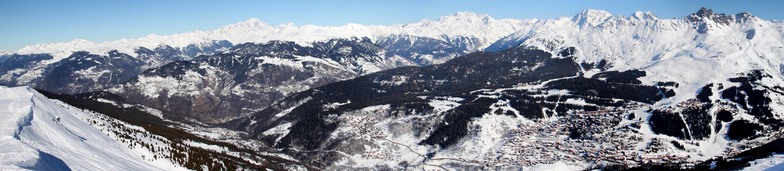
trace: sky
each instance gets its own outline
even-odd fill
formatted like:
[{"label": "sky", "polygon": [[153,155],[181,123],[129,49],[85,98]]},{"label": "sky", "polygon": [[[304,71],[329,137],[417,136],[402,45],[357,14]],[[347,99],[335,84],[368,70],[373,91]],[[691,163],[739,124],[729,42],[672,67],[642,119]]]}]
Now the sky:
[{"label": "sky", "polygon": [[440,17],[463,11],[467,11],[487,14],[497,19],[504,18],[534,18],[545,19],[562,17],[571,17],[586,8],[606,10],[616,15],[628,16],[635,11],[651,11],[661,18],[682,18],[702,7],[712,8],[714,12],[733,14],[746,11],[766,20],[784,20],[784,0],[733,1],[729,0],[575,0],[451,0],[400,0],[388,1],[366,0],[349,0],[311,1],[289,0],[268,1],[258,0],[129,0],[1,0],[0,7],[0,50],[15,51],[27,45],[42,43],[67,42],[77,38],[97,42],[116,40],[124,38],[137,38],[152,34],[165,35],[198,30],[208,30],[254,18],[273,25],[292,23],[299,25],[308,24],[326,26],[335,26],[353,23],[372,25],[385,25],[411,23],[426,19],[435,20]]}]

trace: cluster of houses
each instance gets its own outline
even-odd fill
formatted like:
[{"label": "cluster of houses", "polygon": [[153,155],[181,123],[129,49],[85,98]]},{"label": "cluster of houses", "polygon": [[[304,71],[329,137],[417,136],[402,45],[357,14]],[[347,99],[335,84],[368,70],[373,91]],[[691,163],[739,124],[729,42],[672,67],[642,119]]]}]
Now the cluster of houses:
[{"label": "cluster of houses", "polygon": [[[639,124],[625,125],[620,123],[630,120],[627,114],[628,110],[618,110],[614,108],[602,108],[595,111],[571,111],[566,115],[553,120],[542,120],[531,123],[523,123],[505,132],[500,144],[489,152],[483,151],[482,157],[474,158],[459,158],[463,162],[475,163],[479,166],[494,168],[529,166],[558,162],[575,163],[611,163],[631,166],[652,163],[681,163],[687,161],[689,157],[682,153],[673,152],[664,141],[655,138],[646,140],[639,132]],[[358,115],[346,114],[338,117],[342,124],[353,125],[347,130],[340,131],[361,139],[376,142],[384,142],[388,145],[399,146],[399,148],[390,148],[370,146],[361,153],[362,157],[366,159],[391,159],[398,158],[401,152],[413,152],[424,157],[428,151],[416,151],[407,145],[387,139],[388,128],[378,128],[378,119],[364,115]],[[635,108],[633,106],[624,106],[625,109]],[[696,104],[682,104],[684,105],[698,105]],[[578,137],[572,134],[581,134]],[[428,160],[437,160],[435,157]]]}]

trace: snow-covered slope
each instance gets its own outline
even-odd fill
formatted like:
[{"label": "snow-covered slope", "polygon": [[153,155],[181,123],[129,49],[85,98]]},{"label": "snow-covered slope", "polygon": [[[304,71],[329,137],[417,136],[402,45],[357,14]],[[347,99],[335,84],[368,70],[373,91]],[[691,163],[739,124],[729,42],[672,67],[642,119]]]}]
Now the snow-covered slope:
[{"label": "snow-covered slope", "polygon": [[166,170],[177,169],[170,163],[151,162],[143,159],[139,151],[130,149],[125,145],[108,136],[101,130],[87,123],[84,119],[91,115],[79,110],[74,110],[48,99],[30,88],[24,87],[8,88],[0,86],[0,117],[3,121],[0,121],[0,170],[15,170],[20,169],[43,170],[61,170],[65,169],[80,170]]},{"label": "snow-covered slope", "polygon": [[[121,103],[104,98],[96,99],[87,99],[81,96],[59,95],[44,92],[40,93],[29,87],[8,88],[0,85],[0,149],[0,170],[200,170],[204,169],[215,170],[264,170],[268,168],[275,170],[301,170],[306,167],[281,155],[260,150],[248,150],[242,146],[216,141],[216,139],[227,141],[231,137],[237,137],[232,133],[218,129],[183,126],[159,119],[160,111]],[[191,134],[180,129],[190,130]],[[251,140],[242,143],[253,143]]]},{"label": "snow-covered slope", "polygon": [[750,162],[748,167],[744,168],[744,170],[752,171],[755,170],[762,170],[769,171],[784,170],[784,155],[780,154],[776,155],[774,155],[766,158],[754,160],[755,161]]},{"label": "snow-covered slope", "polygon": [[[727,83],[727,78],[734,77],[738,74],[754,69],[759,69],[772,72],[776,81],[782,81],[780,72],[784,61],[784,23],[762,20],[747,13],[741,13],[734,15],[716,14],[704,8],[699,11],[683,19],[660,19],[650,12],[636,12],[629,17],[615,16],[605,11],[588,9],[570,18],[549,19],[538,22],[529,30],[520,30],[490,45],[485,51],[498,51],[518,46],[532,46],[554,52],[569,47],[574,47],[580,62],[594,65],[606,62],[602,69],[623,71],[634,69],[641,69],[647,71],[649,76],[643,78],[644,82],[651,83],[658,81],[672,81],[680,83],[680,87],[676,89],[677,96],[673,101],[680,102],[694,96],[701,87],[708,83],[714,82]],[[590,75],[590,68],[584,68]]]},{"label": "snow-covered slope", "polygon": [[227,40],[235,44],[239,44],[248,42],[263,43],[272,40],[282,40],[300,42],[307,42],[320,41],[335,38],[368,37],[372,39],[382,36],[402,34],[447,40],[463,37],[479,38],[482,42],[476,47],[483,47],[492,42],[515,31],[524,29],[535,20],[495,19],[487,15],[465,12],[461,12],[449,16],[445,16],[436,21],[424,20],[415,23],[386,26],[353,24],[352,23],[341,26],[322,26],[306,25],[298,26],[291,23],[277,26],[273,26],[254,18],[241,22],[225,26],[217,29],[205,31],[193,31],[185,33],[161,36],[152,34],[145,37],[104,42],[93,42],[81,39],[77,39],[70,42],[38,44],[27,46],[15,52],[22,54],[44,53],[53,54],[62,54],[57,56],[66,56],[72,52],[82,50],[100,54],[113,50],[117,50],[122,53],[132,54],[136,48],[141,47],[152,49],[161,45],[167,45],[176,48],[180,48],[190,45],[207,45],[214,41]]}]

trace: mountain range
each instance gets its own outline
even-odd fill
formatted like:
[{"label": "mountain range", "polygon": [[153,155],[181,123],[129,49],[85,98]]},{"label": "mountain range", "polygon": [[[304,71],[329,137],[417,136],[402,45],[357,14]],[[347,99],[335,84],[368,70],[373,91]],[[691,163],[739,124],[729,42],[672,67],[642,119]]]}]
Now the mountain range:
[{"label": "mountain range", "polygon": [[[163,161],[176,168],[235,168],[258,169],[264,167],[276,169],[413,169],[458,170],[567,169],[739,169],[765,161],[774,161],[784,150],[784,131],[784,22],[761,19],[748,13],[724,14],[703,8],[680,19],[662,19],[650,12],[636,12],[629,16],[614,15],[606,11],[587,9],[573,16],[554,19],[495,19],[486,15],[462,12],[432,21],[386,26],[351,24],[336,27],[286,24],[275,27],[253,19],[212,30],[96,43],[83,40],[61,43],[31,45],[12,53],[0,53],[0,84],[8,86],[28,86],[37,89],[13,88],[11,92],[31,94],[39,100],[66,108],[55,114],[82,116],[84,122],[96,124],[88,115],[143,128],[171,149],[153,154],[167,156]],[[40,158],[47,158],[40,167],[29,162],[15,162],[18,167],[35,169],[65,165],[84,169],[50,149],[34,146]],[[123,143],[149,144],[150,140],[134,137],[128,129],[115,129],[112,138]],[[137,154],[122,154],[139,165],[132,166],[154,170],[143,163],[157,160],[139,159]],[[185,153],[189,156],[211,156],[223,159],[224,163],[179,156]]]}]

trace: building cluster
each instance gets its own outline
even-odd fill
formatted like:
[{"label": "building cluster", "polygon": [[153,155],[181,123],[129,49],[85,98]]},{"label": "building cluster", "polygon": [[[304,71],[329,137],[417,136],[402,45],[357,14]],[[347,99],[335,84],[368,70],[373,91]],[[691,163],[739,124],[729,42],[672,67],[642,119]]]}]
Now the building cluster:
[{"label": "building cluster", "polygon": [[[436,157],[424,159],[429,150],[425,151],[415,151],[416,145],[407,145],[388,139],[390,133],[384,128],[378,127],[379,119],[365,115],[345,114],[338,117],[342,125],[339,129],[342,134],[376,143],[368,143],[360,154],[365,159],[390,160],[400,159],[402,153],[414,152],[420,157],[419,162],[428,162],[448,160],[465,164],[466,163],[487,168],[512,168],[522,166],[531,166],[559,162],[574,163],[605,164],[609,163],[630,166],[659,163],[687,163],[689,157],[686,153],[676,150],[669,140],[665,140],[654,137],[645,137],[645,133],[640,133],[644,121],[639,120],[629,116],[630,109],[641,109],[642,105],[632,104],[618,108],[608,107],[593,111],[578,111],[572,110],[556,119],[534,121],[520,124],[503,133],[503,140],[490,151],[481,151],[481,157],[473,158],[460,158],[450,159]],[[682,107],[696,107],[697,103]]]}]

